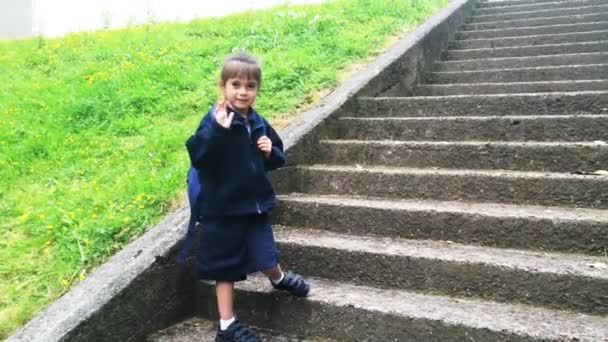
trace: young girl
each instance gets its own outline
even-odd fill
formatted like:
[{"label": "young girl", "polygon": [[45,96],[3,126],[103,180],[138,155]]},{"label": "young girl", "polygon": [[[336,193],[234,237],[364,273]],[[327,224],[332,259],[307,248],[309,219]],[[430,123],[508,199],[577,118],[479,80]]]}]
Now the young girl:
[{"label": "young girl", "polygon": [[261,271],[267,276],[275,289],[286,290],[298,297],[306,297],[311,286],[301,277],[291,272],[283,273],[278,262],[278,253],[276,248],[268,213],[277,203],[276,195],[266,173],[285,164],[282,141],[269,123],[252,108],[261,84],[261,67],[256,59],[243,53],[226,57],[221,73],[220,87],[224,98],[206,114],[195,134],[189,138],[186,144],[192,164],[197,169],[202,188],[198,204],[201,230],[201,239],[197,256],[197,274],[199,279],[215,280],[220,323],[215,341],[259,341],[258,337],[235,318],[233,310],[234,282],[245,280],[248,274]]}]

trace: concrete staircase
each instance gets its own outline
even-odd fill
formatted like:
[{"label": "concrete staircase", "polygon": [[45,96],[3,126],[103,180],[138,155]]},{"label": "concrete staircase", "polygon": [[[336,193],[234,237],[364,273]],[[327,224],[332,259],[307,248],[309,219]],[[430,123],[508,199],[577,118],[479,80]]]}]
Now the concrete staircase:
[{"label": "concrete staircase", "polygon": [[[608,176],[595,172],[608,167],[608,0],[527,0],[481,2],[448,49],[419,83],[413,97],[359,97],[352,111],[333,119],[320,142],[291,157],[296,166],[286,167],[275,177],[282,201],[274,214],[282,264],[310,278],[314,286],[309,299],[300,300],[272,291],[266,279],[256,277],[238,286],[237,304],[239,318],[257,327],[271,341],[516,341],[545,340],[608,341]],[[190,341],[189,336],[212,338],[213,329],[206,320],[215,318],[215,300],[212,287],[203,283],[198,305],[201,317],[150,336],[150,341]]]}]

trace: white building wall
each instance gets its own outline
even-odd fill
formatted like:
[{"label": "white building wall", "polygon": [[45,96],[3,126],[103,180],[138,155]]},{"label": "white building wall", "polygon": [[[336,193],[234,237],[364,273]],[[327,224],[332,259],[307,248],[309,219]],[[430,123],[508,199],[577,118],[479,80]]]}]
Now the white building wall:
[{"label": "white building wall", "polygon": [[0,0],[0,38],[19,38],[32,35],[33,29],[33,0]]}]

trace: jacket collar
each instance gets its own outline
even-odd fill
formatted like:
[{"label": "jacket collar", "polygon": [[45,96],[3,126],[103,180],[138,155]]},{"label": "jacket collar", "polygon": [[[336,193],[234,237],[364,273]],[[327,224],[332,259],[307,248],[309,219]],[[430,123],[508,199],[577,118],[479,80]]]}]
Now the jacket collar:
[{"label": "jacket collar", "polygon": [[256,127],[260,126],[264,124],[262,117],[252,108],[254,107],[250,107],[246,119],[244,118],[239,114],[235,111],[233,110],[231,111],[235,112],[233,120],[233,124],[238,123],[238,124],[242,124],[244,125],[246,121],[247,121],[252,129]]}]

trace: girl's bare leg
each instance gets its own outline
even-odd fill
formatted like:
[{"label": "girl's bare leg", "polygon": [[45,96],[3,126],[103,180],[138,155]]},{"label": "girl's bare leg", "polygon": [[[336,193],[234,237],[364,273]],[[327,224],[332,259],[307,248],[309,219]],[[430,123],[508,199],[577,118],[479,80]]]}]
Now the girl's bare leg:
[{"label": "girl's bare leg", "polygon": [[224,320],[228,320],[234,317],[234,310],[233,306],[234,298],[234,283],[230,282],[216,281],[216,294],[217,298],[218,308],[220,319]]},{"label": "girl's bare leg", "polygon": [[282,270],[279,264],[278,263],[275,267],[265,270],[262,271],[262,273],[266,275],[268,277],[273,280],[277,280],[280,279],[283,274]]}]

